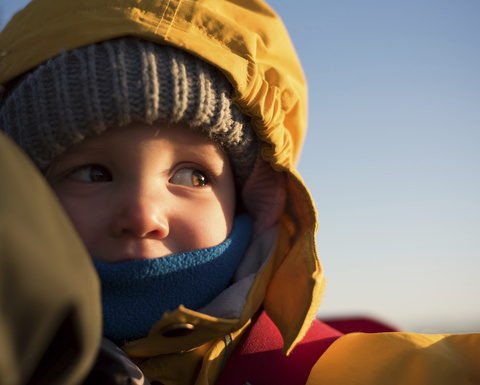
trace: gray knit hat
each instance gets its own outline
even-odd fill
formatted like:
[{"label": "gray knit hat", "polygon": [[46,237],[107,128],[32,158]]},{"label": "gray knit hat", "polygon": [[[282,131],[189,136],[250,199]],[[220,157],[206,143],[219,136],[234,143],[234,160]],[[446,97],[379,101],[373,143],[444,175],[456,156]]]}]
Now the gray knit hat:
[{"label": "gray knit hat", "polygon": [[5,98],[0,108],[0,127],[23,148],[41,170],[46,169],[52,161],[70,147],[87,137],[113,127],[123,126],[133,121],[152,123],[158,120],[168,122],[185,122],[193,129],[201,130],[220,145],[230,158],[237,181],[242,183],[252,171],[258,149],[258,141],[248,118],[231,102],[231,85],[220,71],[207,63],[177,48],[153,43],[138,38],[126,37],[94,44],[66,52],[40,65],[19,80]]}]

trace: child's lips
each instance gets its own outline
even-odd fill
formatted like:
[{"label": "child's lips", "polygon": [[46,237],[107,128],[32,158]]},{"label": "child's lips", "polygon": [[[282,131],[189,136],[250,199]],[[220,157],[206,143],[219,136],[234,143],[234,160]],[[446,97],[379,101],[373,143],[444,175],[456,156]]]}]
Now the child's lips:
[{"label": "child's lips", "polygon": [[135,243],[124,246],[117,254],[118,256],[118,262],[133,260],[144,260],[160,258],[169,255],[173,254],[173,252],[167,248],[162,245],[154,245],[142,243]]},{"label": "child's lips", "polygon": [[147,255],[136,254],[134,255],[125,255],[121,257],[122,262],[123,261],[136,260],[143,260],[154,259],[162,257],[163,256],[156,256],[158,255],[153,256]]},{"label": "child's lips", "polygon": [[133,253],[126,253],[128,254],[123,254],[121,258],[122,261],[135,260],[143,260],[154,259],[164,257],[168,255],[171,255],[173,253],[137,253],[131,254]]}]

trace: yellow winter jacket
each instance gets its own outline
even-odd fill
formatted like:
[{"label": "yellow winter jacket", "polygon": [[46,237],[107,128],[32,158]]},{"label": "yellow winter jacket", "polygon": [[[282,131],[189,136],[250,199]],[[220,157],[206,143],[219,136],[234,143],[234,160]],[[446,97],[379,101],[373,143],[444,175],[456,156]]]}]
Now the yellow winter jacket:
[{"label": "yellow winter jacket", "polygon": [[[306,333],[319,308],[325,286],[322,269],[316,251],[315,239],[317,216],[312,199],[295,167],[306,131],[307,117],[306,83],[297,57],[282,23],[272,10],[260,0],[33,0],[26,8],[15,16],[0,35],[0,84],[4,84],[64,51],[105,40],[128,35],[181,48],[219,68],[233,85],[235,102],[242,112],[251,117],[255,131],[262,141],[261,155],[275,170],[286,174],[287,208],[281,219],[277,244],[268,262],[254,280],[240,317],[233,319],[220,319],[181,307],[165,316],[154,325],[148,337],[128,344],[122,348],[140,367],[150,381],[157,380],[165,384],[214,384],[218,378],[226,353],[224,335],[232,335],[234,347],[254,314],[262,306],[280,331],[284,341],[284,354],[288,355]],[[312,370],[307,384],[467,384],[480,383],[480,336],[475,334],[458,336],[433,336],[404,333],[368,334],[355,333],[339,338],[319,360]],[[167,338],[161,334],[164,329],[182,323],[194,324],[194,331],[186,336]]]}]

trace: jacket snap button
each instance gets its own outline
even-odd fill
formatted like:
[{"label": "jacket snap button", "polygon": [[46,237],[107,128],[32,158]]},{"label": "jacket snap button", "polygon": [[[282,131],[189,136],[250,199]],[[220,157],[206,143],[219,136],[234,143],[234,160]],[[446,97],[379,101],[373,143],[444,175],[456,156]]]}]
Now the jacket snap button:
[{"label": "jacket snap button", "polygon": [[176,324],[170,325],[162,329],[160,333],[165,337],[169,338],[172,337],[179,337],[188,335],[194,331],[195,327],[195,326],[189,323],[178,323],[180,324]]}]

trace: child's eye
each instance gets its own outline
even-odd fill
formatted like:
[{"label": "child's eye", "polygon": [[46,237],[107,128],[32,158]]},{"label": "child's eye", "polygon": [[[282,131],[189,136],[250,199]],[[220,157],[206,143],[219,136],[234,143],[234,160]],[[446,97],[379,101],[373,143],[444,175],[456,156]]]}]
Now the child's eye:
[{"label": "child's eye", "polygon": [[76,169],[68,175],[68,178],[80,181],[93,183],[106,182],[112,181],[112,176],[108,169],[102,166],[98,165],[87,165]]},{"label": "child's eye", "polygon": [[190,186],[198,187],[207,185],[208,181],[206,175],[202,172],[196,169],[192,168],[182,168],[175,172],[175,173],[170,180],[170,183],[179,185]]}]

